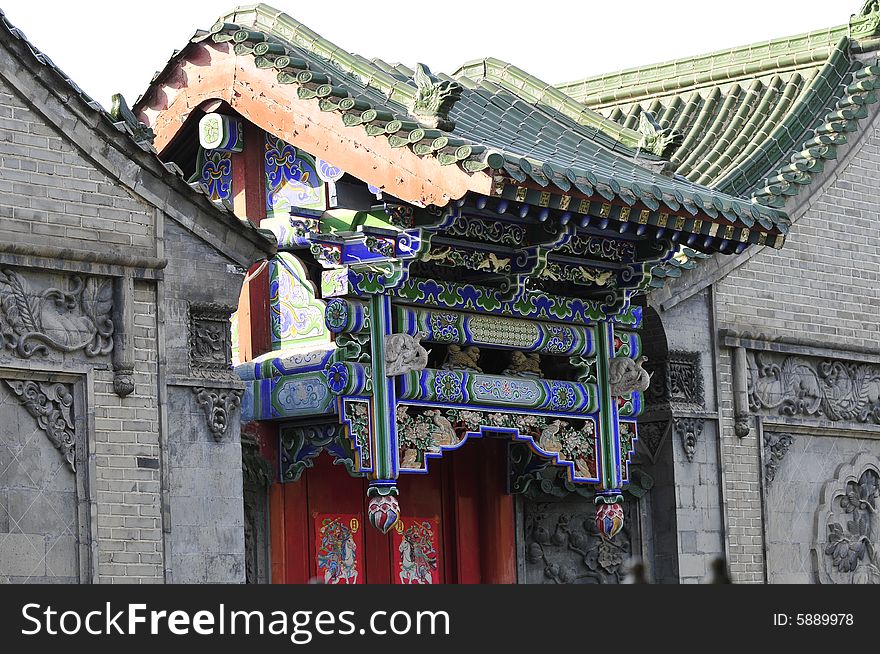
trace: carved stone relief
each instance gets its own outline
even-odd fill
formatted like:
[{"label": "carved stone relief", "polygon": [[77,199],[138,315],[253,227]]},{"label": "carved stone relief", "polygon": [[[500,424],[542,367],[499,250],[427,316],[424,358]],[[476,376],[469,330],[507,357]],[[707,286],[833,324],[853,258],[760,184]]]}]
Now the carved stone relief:
[{"label": "carved stone relief", "polygon": [[231,360],[231,332],[230,317],[235,308],[217,304],[191,304],[190,309],[189,337],[190,345],[190,365],[192,376],[209,380],[222,380],[237,379],[232,371]]},{"label": "carved stone relief", "polygon": [[425,336],[421,331],[414,336],[403,333],[392,334],[387,337],[385,343],[385,357],[386,375],[390,377],[400,375],[409,372],[423,370],[427,365],[429,352],[420,344],[420,340]]},{"label": "carved stone relief", "polygon": [[26,410],[35,418],[37,425],[46,435],[64,457],[73,472],[76,472],[76,441],[74,419],[72,385],[55,382],[42,382],[27,380],[8,379],[3,381],[21,401]]},{"label": "carved stone relief", "polygon": [[0,349],[6,348],[23,358],[29,358],[37,354],[48,354],[50,349],[67,353],[79,351],[90,357],[107,354],[112,351],[114,326],[111,317],[113,287],[110,278],[71,276],[67,278],[67,288],[46,287],[39,291],[37,283],[20,273],[5,267],[0,272]]},{"label": "carved stone relief", "polygon": [[773,481],[784,457],[794,440],[794,435],[785,433],[764,432],[763,438],[764,442],[764,468],[765,474],[764,476],[766,484],[769,487]]},{"label": "carved stone relief", "polygon": [[787,356],[774,353],[749,351],[747,356],[748,368],[748,390],[749,408],[753,411],[792,417],[819,418],[835,422],[880,423],[880,366],[836,359],[823,359],[799,356]]},{"label": "carved stone relief", "polygon": [[673,418],[673,430],[681,442],[687,458],[689,462],[692,462],[696,451],[696,447],[704,426],[704,420],[701,418]]},{"label": "carved stone relief", "polygon": [[631,502],[625,503],[624,508],[626,515],[623,530],[612,540],[603,539],[598,532],[595,522],[595,508],[592,501],[575,494],[561,501],[551,502],[523,501],[524,550],[523,573],[525,583],[569,584],[620,583],[623,577],[623,565],[629,558],[632,548],[632,536],[626,525],[631,525]]},{"label": "carved stone relief", "polygon": [[231,417],[240,406],[243,391],[235,389],[211,389],[203,387],[192,387],[197,402],[205,411],[209,429],[217,441],[222,440],[228,432]]},{"label": "carved stone relief", "polygon": [[645,422],[639,421],[638,426],[638,430],[637,451],[647,456],[651,463],[656,463],[659,454],[671,430],[671,421],[667,420]]},{"label": "carved stone relief", "polygon": [[670,351],[665,359],[644,365],[651,375],[651,384],[646,391],[646,403],[650,406],[656,406],[660,404],[679,405],[684,405],[692,407],[705,407],[703,379],[699,352]]},{"label": "carved stone relief", "polygon": [[840,467],[835,478],[824,486],[820,499],[821,503],[816,516],[816,532],[813,550],[813,561],[818,581],[822,583],[845,584],[880,584],[880,536],[877,523],[877,512],[880,507],[880,458],[863,452],[849,464]]},{"label": "carved stone relief", "polygon": [[618,356],[610,359],[609,366],[609,378],[610,392],[612,396],[627,396],[634,391],[644,391],[650,386],[651,376],[642,366],[648,357],[642,356],[637,360],[624,356]]}]

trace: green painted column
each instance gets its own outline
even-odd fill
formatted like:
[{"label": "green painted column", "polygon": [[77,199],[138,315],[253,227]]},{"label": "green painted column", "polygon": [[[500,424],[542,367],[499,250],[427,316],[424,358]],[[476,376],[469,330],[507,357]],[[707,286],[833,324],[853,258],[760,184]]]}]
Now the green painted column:
[{"label": "green painted column", "polygon": [[370,326],[371,358],[373,381],[373,396],[370,409],[370,428],[374,461],[374,468],[367,494],[370,499],[368,510],[370,522],[383,533],[387,533],[399,518],[400,513],[396,483],[399,471],[396,425],[396,405],[395,380],[385,374],[385,337],[391,333],[391,298],[384,294],[375,294],[370,297],[369,306],[371,319]]},{"label": "green painted column", "polygon": [[599,441],[598,462],[600,482],[600,488],[595,497],[597,508],[596,520],[598,529],[603,536],[610,539],[619,532],[623,525],[620,460],[620,446],[617,398],[612,396],[610,388],[610,362],[614,354],[614,327],[610,321],[600,321],[597,326],[596,352],[597,370],[597,383],[599,394]]}]

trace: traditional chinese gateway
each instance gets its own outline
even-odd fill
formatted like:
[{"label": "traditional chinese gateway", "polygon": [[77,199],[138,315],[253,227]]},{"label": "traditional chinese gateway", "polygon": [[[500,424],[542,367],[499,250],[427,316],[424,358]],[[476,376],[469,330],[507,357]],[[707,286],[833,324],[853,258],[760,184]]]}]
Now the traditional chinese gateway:
[{"label": "traditional chinese gateway", "polygon": [[[233,326],[238,374],[246,383],[241,416],[268,461],[270,564],[255,542],[265,516],[256,486],[246,489],[250,578],[280,582],[377,583],[509,582],[517,580],[514,494],[559,485],[595,499],[596,515],[585,529],[611,543],[624,524],[624,493],[644,491],[628,469],[649,377],[643,368],[638,301],[652,283],[652,269],[682,254],[738,254],[751,244],[781,247],[790,222],[783,211],[719,192],[674,174],[668,158],[682,141],[645,110],[635,126],[604,117],[514,66],[490,59],[464,66],[455,78],[349,54],[281,12],[259,5],[235,10],[195,36],[160,72],[133,110],[154,132],[156,149],[238,214],[275,233],[279,252],[267,265],[252,267]],[[252,479],[261,466],[246,446],[245,463]]]}]

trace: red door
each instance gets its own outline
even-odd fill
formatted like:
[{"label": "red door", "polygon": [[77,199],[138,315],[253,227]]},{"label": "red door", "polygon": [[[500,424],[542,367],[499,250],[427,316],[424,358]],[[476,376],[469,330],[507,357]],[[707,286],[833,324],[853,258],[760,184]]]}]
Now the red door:
[{"label": "red door", "polygon": [[387,535],[377,531],[367,520],[366,480],[351,477],[342,466],[334,466],[329,457],[322,455],[297,483],[273,484],[271,507],[273,581],[284,583],[314,582],[335,584],[372,583],[511,583],[515,581],[514,528],[513,501],[505,492],[504,442],[477,438],[458,451],[429,462],[429,475],[405,474],[398,481],[402,517]]}]

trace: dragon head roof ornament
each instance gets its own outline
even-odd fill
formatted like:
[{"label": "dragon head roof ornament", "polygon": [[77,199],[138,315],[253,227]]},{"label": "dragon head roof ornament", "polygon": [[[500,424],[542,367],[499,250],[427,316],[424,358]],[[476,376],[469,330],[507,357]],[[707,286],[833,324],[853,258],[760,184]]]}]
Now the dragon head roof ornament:
[{"label": "dragon head roof ornament", "polygon": [[426,127],[450,131],[454,128],[454,123],[449,120],[449,113],[455,103],[459,100],[462,90],[462,86],[452,80],[436,81],[428,67],[423,64],[419,63],[412,78],[417,88],[417,93],[412,106],[412,114],[420,123]]}]

